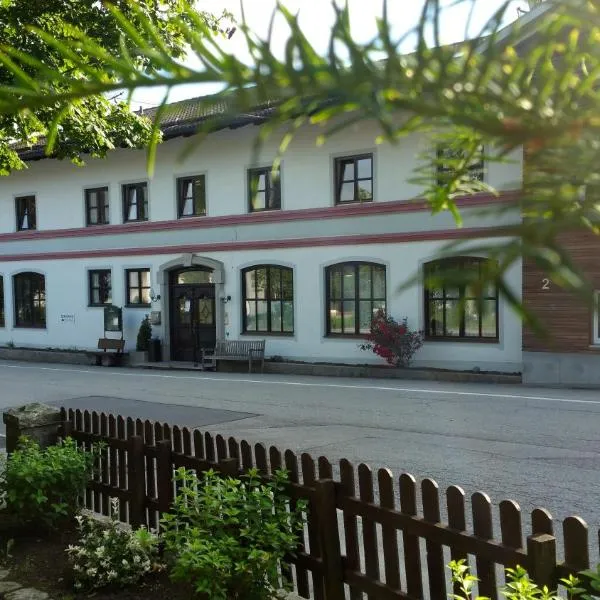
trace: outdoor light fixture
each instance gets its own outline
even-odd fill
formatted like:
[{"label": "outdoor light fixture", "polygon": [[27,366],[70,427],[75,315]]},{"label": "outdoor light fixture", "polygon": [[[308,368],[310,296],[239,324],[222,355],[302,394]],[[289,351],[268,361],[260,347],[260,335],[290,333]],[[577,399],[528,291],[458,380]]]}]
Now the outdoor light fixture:
[{"label": "outdoor light fixture", "polygon": [[155,294],[153,289],[151,288],[149,293],[151,301],[154,302],[156,302],[160,300],[161,299],[161,295],[159,294]]}]

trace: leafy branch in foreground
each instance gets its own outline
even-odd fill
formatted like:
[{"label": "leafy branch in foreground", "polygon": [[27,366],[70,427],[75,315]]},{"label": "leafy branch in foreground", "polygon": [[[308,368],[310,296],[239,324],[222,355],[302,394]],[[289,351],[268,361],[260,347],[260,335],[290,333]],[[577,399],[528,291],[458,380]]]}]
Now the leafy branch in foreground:
[{"label": "leafy branch in foreground", "polygon": [[[41,41],[76,67],[82,76],[75,78],[3,44],[0,59],[14,75],[12,82],[0,86],[0,114],[20,114],[24,111],[58,105],[68,113],[90,97],[118,89],[214,82],[224,88],[220,94],[199,100],[209,106],[225,99],[229,111],[205,122],[205,131],[210,131],[216,122],[259,106],[276,106],[273,117],[260,128],[255,149],[257,153],[267,136],[280,135],[280,153],[284,152],[297,130],[305,125],[319,126],[318,145],[354,123],[367,120],[377,125],[376,143],[395,143],[412,132],[427,136],[432,146],[451,137],[464,155],[454,162],[452,174],[438,181],[439,157],[428,151],[415,175],[433,211],[451,210],[460,226],[456,197],[490,189],[469,176],[471,156],[483,146],[487,162],[506,161],[523,147],[526,157],[523,191],[517,202],[497,208],[509,225],[491,231],[474,246],[492,257],[497,265],[487,275],[523,315],[519,292],[504,284],[506,273],[523,259],[535,262],[557,283],[591,301],[591,288],[561,249],[559,235],[566,230],[583,228],[598,234],[598,182],[600,116],[598,100],[600,4],[591,0],[546,0],[539,9],[539,19],[521,19],[508,28],[503,25],[513,1],[505,0],[476,36],[456,45],[441,45],[440,32],[449,5],[441,0],[425,0],[417,26],[401,36],[394,37],[385,1],[376,38],[360,44],[351,35],[349,10],[334,3],[335,17],[327,52],[320,55],[305,36],[297,17],[279,3],[274,11],[268,35],[262,39],[253,34],[244,18],[237,26],[251,53],[250,65],[225,52],[211,33],[211,27],[189,6],[169,24],[199,60],[200,67],[193,68],[172,55],[161,30],[131,1],[107,6],[121,33],[122,53],[109,53],[81,29],[73,28],[68,38],[56,39],[51,30],[30,26]],[[278,57],[272,43],[275,19],[284,20],[290,30],[283,58]],[[451,244],[444,252],[474,251],[472,239]],[[156,118],[148,156],[154,161],[160,123]],[[478,0],[456,0],[451,6],[467,5],[470,22]],[[22,76],[17,64],[26,64],[36,76]],[[410,43],[415,50],[408,54],[402,50]],[[168,106],[162,106],[158,114],[168,114]],[[52,134],[47,151],[54,150]]]}]

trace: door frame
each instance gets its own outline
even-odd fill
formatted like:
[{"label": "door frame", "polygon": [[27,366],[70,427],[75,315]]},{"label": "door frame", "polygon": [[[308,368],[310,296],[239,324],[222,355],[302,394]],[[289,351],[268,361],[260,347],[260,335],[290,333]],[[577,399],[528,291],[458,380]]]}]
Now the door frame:
[{"label": "door frame", "polygon": [[161,303],[161,334],[164,360],[171,361],[170,318],[170,271],[184,268],[201,267],[212,271],[215,290],[215,308],[216,336],[217,340],[225,338],[225,308],[223,304],[225,279],[225,269],[222,262],[206,257],[187,254],[162,264],[158,269],[157,280],[160,289]]}]

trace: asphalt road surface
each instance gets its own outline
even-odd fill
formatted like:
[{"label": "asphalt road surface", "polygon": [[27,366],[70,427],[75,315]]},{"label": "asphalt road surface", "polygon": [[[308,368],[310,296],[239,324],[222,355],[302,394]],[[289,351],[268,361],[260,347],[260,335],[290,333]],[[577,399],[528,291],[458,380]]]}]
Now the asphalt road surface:
[{"label": "asphalt road surface", "polygon": [[518,386],[436,383],[409,381],[294,377],[120,369],[0,362],[0,408],[36,401],[115,412],[123,415],[154,419],[234,436],[243,439],[328,457],[332,462],[344,457],[354,462],[365,462],[374,467],[388,466],[396,475],[408,471],[418,478],[432,477],[444,488],[451,484],[461,485],[468,495],[478,490],[486,491],[495,503],[511,497],[527,512],[538,505],[547,508],[557,520],[578,513],[596,531],[600,525],[600,392],[539,389]]}]

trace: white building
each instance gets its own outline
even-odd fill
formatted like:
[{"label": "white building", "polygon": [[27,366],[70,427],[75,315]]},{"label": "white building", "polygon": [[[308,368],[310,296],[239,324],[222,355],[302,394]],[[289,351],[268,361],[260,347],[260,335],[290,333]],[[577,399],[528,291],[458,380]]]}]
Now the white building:
[{"label": "white building", "polygon": [[[521,370],[521,323],[494,289],[480,305],[464,290],[427,293],[420,284],[399,293],[400,284],[426,267],[448,240],[460,237],[485,237],[485,229],[504,224],[500,218],[476,216],[478,207],[499,200],[488,197],[471,197],[461,202],[465,225],[459,230],[450,214],[433,215],[423,202],[414,202],[420,190],[410,183],[419,153],[429,144],[423,136],[406,137],[398,146],[375,145],[376,128],[365,122],[339,134],[322,147],[315,147],[315,130],[303,129],[283,157],[279,183],[270,181],[270,169],[276,150],[275,140],[263,148],[258,166],[252,164],[252,144],[258,131],[251,116],[209,136],[181,161],[181,153],[195,139],[189,136],[198,121],[193,115],[194,101],[174,105],[164,129],[168,139],[159,148],[154,178],[147,177],[145,151],[115,150],[105,159],[88,159],[85,168],[53,159],[29,160],[28,169],[0,179],[0,273],[3,282],[1,343],[24,347],[93,348],[103,333],[103,304],[123,306],[124,336],[129,350],[133,349],[141,319],[153,310],[162,317],[152,332],[162,339],[165,359],[191,360],[195,346],[210,346],[216,338],[258,337],[267,339],[267,355],[306,361],[355,363],[382,362],[357,346],[374,310],[383,306],[396,318],[408,317],[409,326],[427,331],[427,341],[415,360],[415,365],[514,372]],[[508,193],[521,189],[521,153],[515,153],[512,164],[491,164],[484,170],[486,182]],[[508,283],[518,296],[521,292],[521,269],[519,264],[508,275]],[[26,159],[41,158],[39,149],[24,153]],[[464,266],[478,269],[476,260]]]}]

